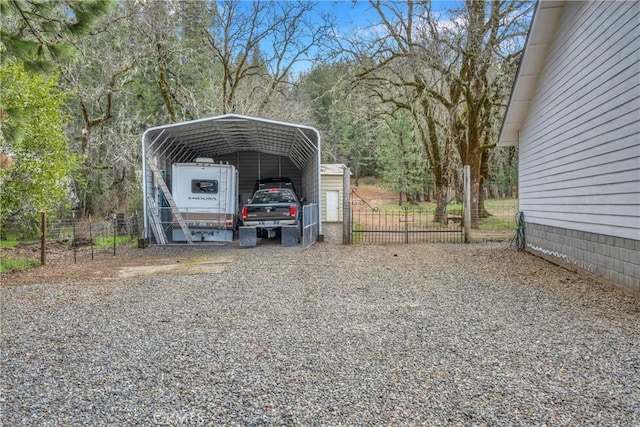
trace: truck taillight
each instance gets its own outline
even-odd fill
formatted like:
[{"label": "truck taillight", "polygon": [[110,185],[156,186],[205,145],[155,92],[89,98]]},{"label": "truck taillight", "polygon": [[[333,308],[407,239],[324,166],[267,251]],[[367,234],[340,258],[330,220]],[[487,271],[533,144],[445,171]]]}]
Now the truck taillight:
[{"label": "truck taillight", "polygon": [[245,219],[247,218],[247,207],[243,207],[242,210],[242,218]]},{"label": "truck taillight", "polygon": [[230,228],[231,227],[233,226],[233,221],[231,220],[227,220],[226,223],[226,227]]},{"label": "truck taillight", "polygon": [[296,206],[292,206],[294,205],[290,206],[290,215],[291,217],[295,217],[296,215]]}]

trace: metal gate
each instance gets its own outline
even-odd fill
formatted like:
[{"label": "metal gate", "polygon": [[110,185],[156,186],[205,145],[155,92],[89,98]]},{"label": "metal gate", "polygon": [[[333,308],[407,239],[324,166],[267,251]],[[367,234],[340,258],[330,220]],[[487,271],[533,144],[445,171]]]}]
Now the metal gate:
[{"label": "metal gate", "polygon": [[452,211],[436,222],[434,210],[410,206],[403,206],[391,209],[387,209],[373,206],[359,196],[356,192],[352,190],[350,204],[350,242],[354,244],[381,243],[433,243],[464,242],[462,212]]},{"label": "metal gate", "polygon": [[319,231],[319,211],[318,204],[303,205],[303,213],[302,218],[303,222],[302,233],[302,241],[303,249],[305,249],[317,242]]}]

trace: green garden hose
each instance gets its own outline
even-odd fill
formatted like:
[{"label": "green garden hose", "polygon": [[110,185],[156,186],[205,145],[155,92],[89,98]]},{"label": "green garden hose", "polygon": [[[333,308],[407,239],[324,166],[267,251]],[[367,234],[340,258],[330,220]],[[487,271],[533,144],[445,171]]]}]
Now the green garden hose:
[{"label": "green garden hose", "polygon": [[522,251],[525,247],[525,230],[524,213],[520,211],[516,213],[516,229],[515,234],[511,242],[511,247],[515,247],[518,251]]}]

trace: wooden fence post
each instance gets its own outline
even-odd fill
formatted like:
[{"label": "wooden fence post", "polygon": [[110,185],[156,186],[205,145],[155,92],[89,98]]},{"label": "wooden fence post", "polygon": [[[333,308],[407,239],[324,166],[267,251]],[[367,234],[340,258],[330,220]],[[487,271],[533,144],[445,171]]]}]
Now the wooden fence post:
[{"label": "wooden fence post", "polygon": [[46,212],[42,211],[41,214],[41,265],[46,265],[46,245],[47,225]]}]

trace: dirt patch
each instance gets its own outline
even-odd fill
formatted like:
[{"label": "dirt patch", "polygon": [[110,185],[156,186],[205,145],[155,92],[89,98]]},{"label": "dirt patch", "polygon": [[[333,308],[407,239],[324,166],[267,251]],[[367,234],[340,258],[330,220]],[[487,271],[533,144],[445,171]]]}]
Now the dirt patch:
[{"label": "dirt patch", "polygon": [[352,185],[351,189],[355,195],[356,201],[358,198],[362,199],[372,206],[377,207],[383,205],[398,204],[399,200],[399,195],[395,192],[389,191],[374,185],[361,185],[357,187]]},{"label": "dirt patch", "polygon": [[216,256],[215,259],[199,259],[201,258],[187,259],[186,262],[155,265],[133,266],[124,266],[119,268],[118,276],[122,278],[143,276],[152,274],[167,273],[187,275],[202,274],[218,274],[225,270],[226,265],[232,262],[234,258],[230,256]]},{"label": "dirt patch", "polygon": [[[94,250],[94,260],[91,259],[91,249],[86,247],[77,248],[75,264],[72,249],[65,243],[52,243],[47,245],[46,264],[26,269],[10,271],[0,274],[0,285],[16,285],[40,283],[68,283],[72,282],[99,283],[118,278],[136,277],[151,274],[184,274],[219,273],[233,260],[233,256],[218,254],[158,254],[146,250],[129,247],[118,247],[114,256],[112,250]],[[2,257],[13,259],[33,259],[40,262],[40,243],[30,243],[2,249]]]}]

